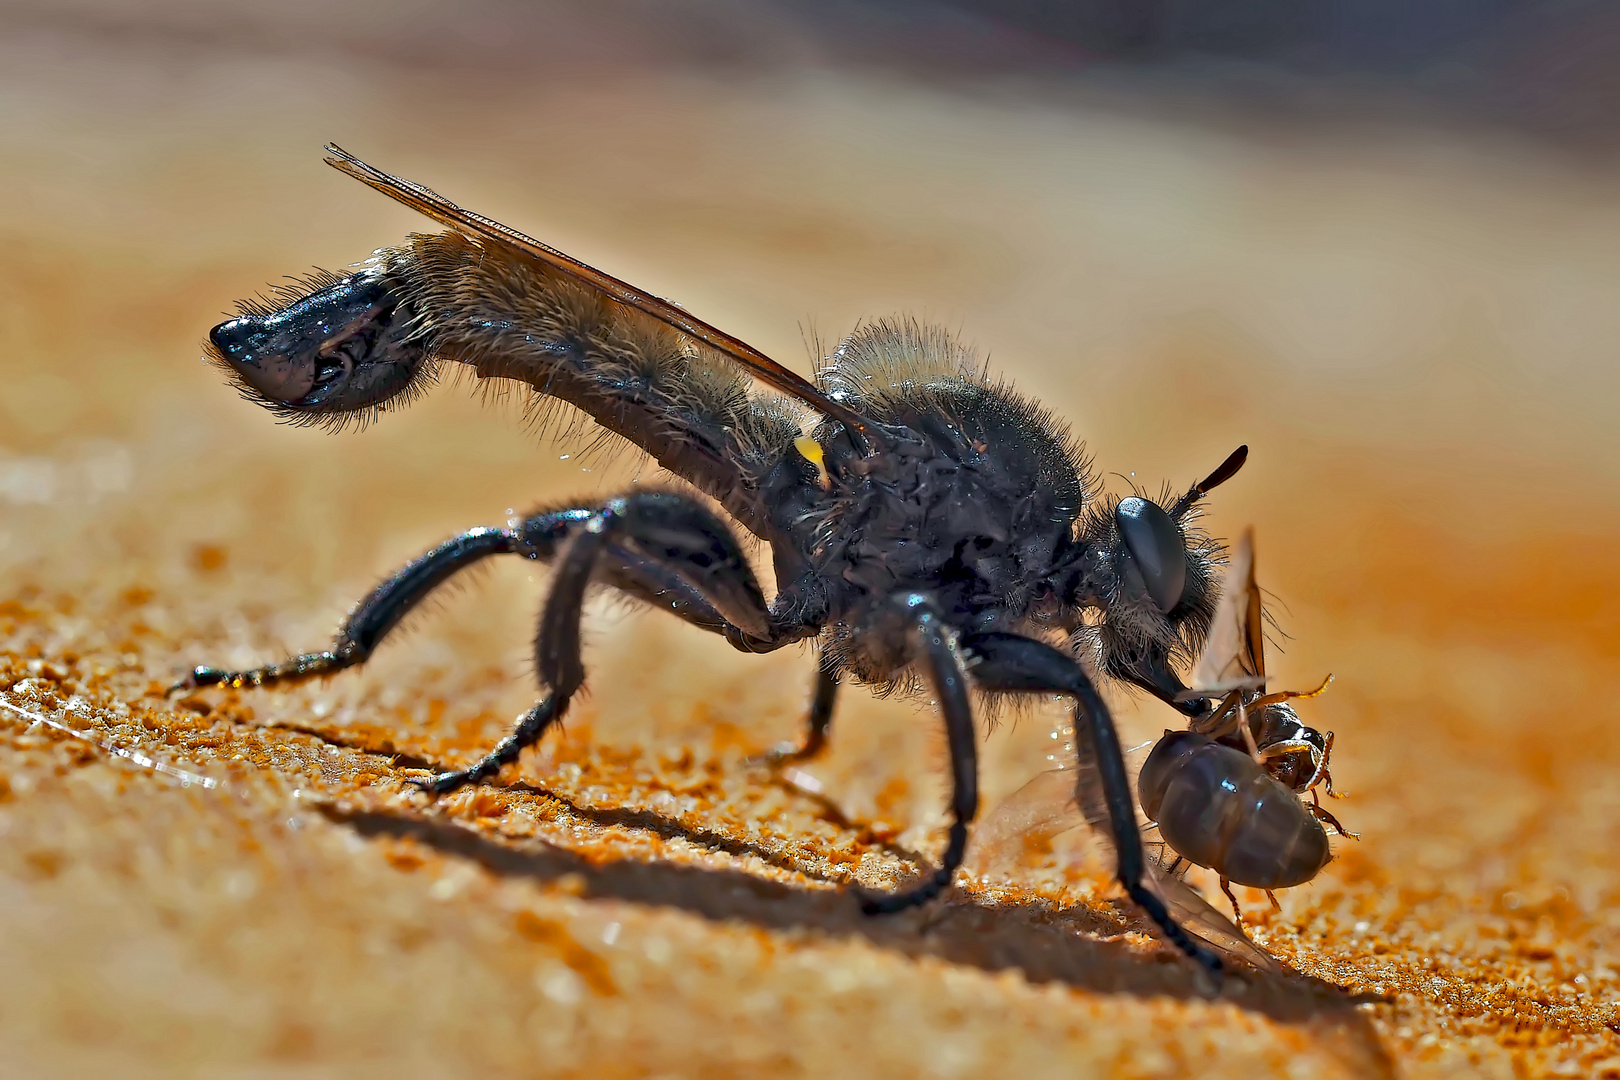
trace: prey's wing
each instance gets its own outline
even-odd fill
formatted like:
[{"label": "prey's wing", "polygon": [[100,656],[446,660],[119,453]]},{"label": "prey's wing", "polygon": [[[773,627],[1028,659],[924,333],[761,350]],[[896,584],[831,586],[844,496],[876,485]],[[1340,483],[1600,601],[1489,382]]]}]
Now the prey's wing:
[{"label": "prey's wing", "polygon": [[719,351],[763,382],[867,436],[870,423],[824,395],[815,385],[738,339],[693,316],[672,303],[607,274],[496,221],[464,209],[426,187],[376,169],[333,144],[325,146],[327,164],[464,235],[515,250],[597,290],[617,302],[640,311]]},{"label": "prey's wing", "polygon": [[[1228,957],[1244,961],[1263,971],[1276,973],[1282,970],[1277,961],[1248,938],[1238,926],[1211,905],[1180,877],[1168,872],[1150,857],[1146,863],[1149,885],[1186,930]],[[1093,835],[1102,836],[1101,830],[1096,830]]]},{"label": "prey's wing", "polygon": [[1263,685],[1265,673],[1263,623],[1260,592],[1255,581],[1253,531],[1245,531],[1233,547],[1221,594],[1206,642],[1191,676],[1190,685],[1195,690],[1219,693],[1239,688],[1256,689]]},{"label": "prey's wing", "polygon": [[[1088,824],[1087,839],[1094,852],[1111,860],[1114,854],[1106,813],[1100,804],[1083,815],[1075,792],[1100,789],[1075,770],[1050,770],[1041,773],[1004,800],[975,825],[969,864],[986,869],[1082,824]],[[1149,858],[1147,862],[1149,885],[1184,928],[1226,956],[1274,973],[1280,969],[1275,960],[1248,939],[1237,926],[1204,900],[1193,888]],[[1082,770],[1095,767],[1083,762]]]},{"label": "prey's wing", "polygon": [[[1169,872],[1151,857],[1145,860],[1149,887],[1159,896],[1185,929],[1202,939],[1218,951],[1267,971],[1276,972],[1280,969],[1275,960],[1248,939],[1239,927],[1215,909],[1179,877]],[[1094,842],[1102,846],[1111,858],[1115,856],[1109,817],[1103,795],[1102,777],[1088,739],[1076,738],[1077,765],[1075,772],[1077,802]]]},{"label": "prey's wing", "polygon": [[1047,770],[1038,774],[1017,791],[1010,795],[974,824],[967,859],[968,865],[987,871],[1004,862],[1016,864],[1027,851],[1039,848],[1056,837],[1084,823],[1075,800],[1074,772],[1066,770]]}]

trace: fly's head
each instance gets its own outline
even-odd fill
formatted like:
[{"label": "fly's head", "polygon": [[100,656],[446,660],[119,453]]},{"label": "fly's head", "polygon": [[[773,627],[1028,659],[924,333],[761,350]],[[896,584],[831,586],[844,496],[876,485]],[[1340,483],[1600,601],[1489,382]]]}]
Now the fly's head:
[{"label": "fly's head", "polygon": [[243,303],[239,316],[217,325],[210,332],[206,358],[226,370],[243,395],[293,423],[342,424],[346,419],[365,417],[391,399],[410,396],[429,372],[426,351],[409,312],[386,276],[378,267],[343,276],[323,275],[278,291],[271,299]]},{"label": "fly's head", "polygon": [[1194,705],[1175,701],[1186,688],[1175,669],[1194,660],[1214,614],[1216,594],[1213,571],[1219,548],[1184,520],[1178,521],[1159,503],[1133,495],[1113,504],[1084,521],[1081,542],[1086,551],[1074,588],[1074,601],[1092,616],[1079,633],[1092,646],[1104,674],[1134,684],[1181,708]]},{"label": "fly's head", "polygon": [[1074,614],[1076,647],[1090,647],[1102,672],[1146,690],[1188,715],[1198,715],[1209,707],[1201,700],[1178,700],[1187,689],[1175,669],[1194,660],[1211,625],[1218,596],[1215,568],[1224,555],[1221,546],[1196,528],[1197,504],[1204,494],[1239,470],[1247,453],[1242,447],[1219,468],[1181,497],[1154,500],[1137,494],[1104,504],[1079,521],[1069,558],[1054,579],[1054,589]]}]

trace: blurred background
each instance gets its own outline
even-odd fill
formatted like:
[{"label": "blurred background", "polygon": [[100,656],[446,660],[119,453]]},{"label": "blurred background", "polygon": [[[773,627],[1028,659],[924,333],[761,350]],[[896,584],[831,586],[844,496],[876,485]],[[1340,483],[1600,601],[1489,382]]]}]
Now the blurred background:
[{"label": "blurred background", "polygon": [[[157,637],[134,644],[131,679],[166,681],[195,661],[243,664],[317,644],[382,573],[455,531],[533,504],[606,491],[636,475],[636,462],[585,460],[522,427],[519,408],[451,386],[367,431],[333,435],[277,427],[198,360],[202,335],[240,299],[289,274],[353,263],[425,223],[320,164],[327,140],[683,305],[805,373],[814,337],[831,343],[863,319],[904,312],[948,325],[1076,428],[1112,487],[1189,483],[1246,441],[1251,464],[1212,501],[1212,531],[1257,527],[1260,575],[1289,639],[1271,667],[1290,686],[1339,677],[1306,720],[1338,734],[1333,774],[1356,798],[1334,810],[1361,835],[1314,885],[1285,897],[1285,916],[1317,949],[1352,963],[1366,933],[1390,933],[1408,970],[1433,972],[1432,956],[1496,957],[1506,942],[1539,941],[1522,971],[1458,975],[1461,996],[1378,1017],[1380,1035],[1406,1069],[1539,1069],[1578,1044],[1587,1070],[1614,1052],[1620,799],[1613,687],[1620,676],[1620,454],[1612,428],[1620,384],[1620,11],[1599,2],[1170,0],[799,2],[141,3],[0,3],[0,594],[82,598],[41,649],[94,652],[103,610],[144,589]],[[467,749],[489,741],[531,697],[525,648],[543,577],[497,566],[359,676],[253,702],[261,721],[396,716],[405,727]],[[593,695],[579,723],[608,746],[712,746],[718,714],[755,750],[795,731],[811,666],[803,655],[744,658],[681,628],[604,607],[591,618]],[[941,743],[927,714],[852,693],[823,778],[848,815],[897,819],[926,848],[942,822]],[[988,736],[986,807],[1044,766],[1053,717],[1041,713]],[[1553,1036],[1527,1044],[1478,994],[1521,978]],[[1159,708],[1119,696],[1129,746],[1174,721]],[[1449,1058],[1421,1040],[1437,1032],[1460,1040]]]}]

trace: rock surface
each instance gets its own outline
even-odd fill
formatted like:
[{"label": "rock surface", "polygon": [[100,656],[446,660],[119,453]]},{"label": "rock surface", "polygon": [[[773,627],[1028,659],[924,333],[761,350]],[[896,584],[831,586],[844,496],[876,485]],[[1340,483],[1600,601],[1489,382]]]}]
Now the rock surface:
[{"label": "rock surface", "polygon": [[[1381,127],[1286,131],[1106,112],[1037,88],[934,86],[817,65],[735,72],[609,54],[474,67],[343,37],[262,36],[245,12],[135,25],[87,3],[75,19],[22,16],[0,42],[0,652],[0,1037],[15,1076],[1183,1076],[1620,1076],[1620,789],[1613,703],[1620,658],[1620,466],[1613,449],[1620,230],[1613,171],[1495,135]],[[1042,849],[973,875],[929,910],[878,922],[861,917],[843,885],[893,886],[941,848],[943,741],[926,711],[848,693],[814,794],[776,782],[744,759],[796,733],[812,667],[805,654],[747,658],[680,626],[598,602],[587,617],[591,696],[558,736],[491,785],[426,806],[399,784],[416,769],[465,761],[494,740],[532,694],[524,650],[545,581],[525,565],[495,567],[413,624],[364,671],[304,689],[164,697],[162,688],[193,663],[247,664],[324,642],[349,605],[387,570],[462,527],[504,520],[510,508],[611,491],[636,470],[523,430],[520,408],[452,386],[368,431],[331,435],[276,427],[197,362],[198,340],[233,300],[288,272],[349,262],[423,224],[318,163],[327,138],[669,297],[804,370],[799,321],[825,336],[900,309],[956,326],[1085,436],[1114,487],[1190,481],[1247,441],[1252,464],[1214,500],[1211,528],[1228,535],[1253,522],[1288,648],[1271,666],[1291,686],[1339,675],[1306,719],[1337,734],[1335,777],[1354,797],[1333,808],[1362,837],[1273,914],[1261,894],[1239,890],[1257,939],[1299,974],[1238,980],[1214,1000],[1101,879]],[[1056,713],[1040,709],[987,735],[986,807],[1047,765]],[[1120,695],[1127,746],[1155,737],[1171,717]]]}]

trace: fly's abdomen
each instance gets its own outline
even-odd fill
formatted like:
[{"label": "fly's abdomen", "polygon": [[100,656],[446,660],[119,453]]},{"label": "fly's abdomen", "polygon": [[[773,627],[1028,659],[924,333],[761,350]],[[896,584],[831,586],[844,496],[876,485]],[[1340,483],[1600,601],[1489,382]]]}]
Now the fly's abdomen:
[{"label": "fly's abdomen", "polygon": [[409,246],[379,255],[417,316],[422,336],[437,359],[470,364],[482,378],[504,378],[526,383],[535,393],[534,407],[543,415],[550,402],[567,402],[719,501],[731,514],[756,533],[765,528],[758,481],[798,436],[800,407],[774,395],[751,395],[752,382],[726,359],[668,326],[530,260],[453,232],[412,238]]}]

